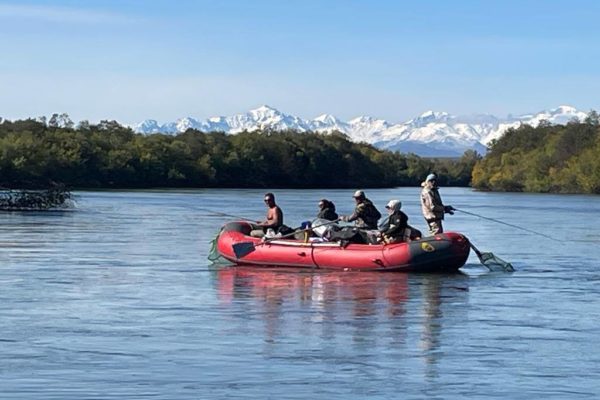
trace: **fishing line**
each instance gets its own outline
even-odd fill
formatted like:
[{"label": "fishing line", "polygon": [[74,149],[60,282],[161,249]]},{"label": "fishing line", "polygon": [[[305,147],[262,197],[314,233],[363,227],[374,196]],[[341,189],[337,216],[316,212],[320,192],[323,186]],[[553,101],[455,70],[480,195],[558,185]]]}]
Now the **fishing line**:
[{"label": "fishing line", "polygon": [[[192,209],[200,211],[203,211],[214,215],[228,217],[251,222],[256,223],[256,219],[251,219],[244,217],[239,216],[225,213],[199,207],[192,207]],[[191,207],[183,207],[188,209]]]},{"label": "fishing line", "polygon": [[459,209],[454,208],[454,210],[470,215],[491,221],[508,226],[541,236],[562,243],[563,241],[540,232],[525,228],[499,220],[473,213]]}]

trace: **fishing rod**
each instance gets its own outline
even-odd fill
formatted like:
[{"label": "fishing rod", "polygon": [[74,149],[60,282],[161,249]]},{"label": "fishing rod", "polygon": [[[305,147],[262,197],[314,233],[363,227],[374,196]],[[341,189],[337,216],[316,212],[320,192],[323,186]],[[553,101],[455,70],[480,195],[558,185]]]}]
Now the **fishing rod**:
[{"label": "fishing rod", "polygon": [[251,219],[244,217],[239,216],[221,212],[216,211],[205,208],[198,207],[194,207],[194,209],[205,212],[220,216],[228,217],[251,222],[256,223],[256,219]]},{"label": "fishing rod", "polygon": [[524,231],[545,237],[554,241],[561,242],[562,241],[546,234],[529,229],[525,228],[509,223],[492,218],[481,215],[463,210],[452,207],[454,211],[458,211],[463,213],[491,221],[508,226]]}]

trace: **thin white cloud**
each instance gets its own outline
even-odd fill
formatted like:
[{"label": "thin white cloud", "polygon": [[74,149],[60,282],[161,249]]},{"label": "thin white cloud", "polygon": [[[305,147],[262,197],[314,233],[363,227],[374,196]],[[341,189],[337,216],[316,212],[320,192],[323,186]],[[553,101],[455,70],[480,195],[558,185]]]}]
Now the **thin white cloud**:
[{"label": "thin white cloud", "polygon": [[0,4],[0,19],[18,19],[44,21],[60,23],[91,24],[114,24],[131,23],[137,21],[137,19],[123,14],[91,9],[62,7],[58,6],[29,5],[13,4]]}]

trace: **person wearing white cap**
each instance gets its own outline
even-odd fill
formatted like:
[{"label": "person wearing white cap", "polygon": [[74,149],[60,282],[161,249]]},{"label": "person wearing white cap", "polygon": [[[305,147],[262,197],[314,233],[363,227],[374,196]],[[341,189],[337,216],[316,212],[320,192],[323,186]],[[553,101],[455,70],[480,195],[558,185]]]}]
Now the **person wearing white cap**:
[{"label": "person wearing white cap", "polygon": [[401,242],[405,241],[405,232],[408,225],[408,217],[401,209],[402,203],[398,200],[390,200],[385,207],[388,212],[389,216],[386,222],[380,229],[380,236],[382,241],[388,244]]},{"label": "person wearing white cap", "polygon": [[362,190],[357,190],[352,197],[355,199],[356,205],[355,210],[353,214],[349,216],[342,216],[341,219],[346,222],[354,222],[357,228],[370,230],[377,229],[377,222],[381,217],[381,213],[376,208],[371,201],[367,198]]},{"label": "person wearing white cap", "polygon": [[437,183],[437,177],[433,172],[426,177],[426,181],[422,183],[421,200],[422,212],[432,235],[443,233],[443,226],[442,222],[444,218],[445,213],[453,214],[454,207],[450,206],[445,206],[442,201]]}]

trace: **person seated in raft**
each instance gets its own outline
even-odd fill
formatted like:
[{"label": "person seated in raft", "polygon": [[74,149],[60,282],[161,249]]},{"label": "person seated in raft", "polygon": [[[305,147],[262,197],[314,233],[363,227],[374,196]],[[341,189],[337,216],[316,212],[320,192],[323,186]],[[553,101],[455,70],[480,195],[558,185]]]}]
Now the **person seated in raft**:
[{"label": "person seated in raft", "polygon": [[321,199],[318,204],[319,210],[319,214],[318,212],[317,218],[331,221],[335,221],[339,218],[336,212],[334,203],[329,200],[325,199]]},{"label": "person seated in raft", "polygon": [[340,220],[347,222],[355,222],[355,226],[358,228],[368,230],[376,230],[378,221],[381,217],[380,213],[369,199],[367,198],[362,190],[357,190],[353,196],[356,202],[356,206],[353,214],[349,216],[342,216]]},{"label": "person seated in raft", "polygon": [[408,216],[401,210],[402,202],[394,199],[389,201],[385,207],[388,212],[389,216],[385,224],[380,229],[380,241],[387,244],[405,242],[421,238],[421,232],[408,225]]},{"label": "person seated in raft", "polygon": [[268,229],[272,229],[274,233],[278,233],[283,225],[283,213],[280,207],[275,203],[275,197],[273,193],[266,193],[264,197],[264,202],[268,209],[267,211],[266,220],[257,222],[257,225],[261,228],[257,229],[253,229],[250,233],[250,236],[255,237],[264,237]]}]

